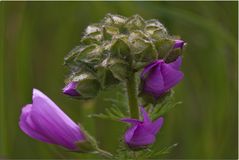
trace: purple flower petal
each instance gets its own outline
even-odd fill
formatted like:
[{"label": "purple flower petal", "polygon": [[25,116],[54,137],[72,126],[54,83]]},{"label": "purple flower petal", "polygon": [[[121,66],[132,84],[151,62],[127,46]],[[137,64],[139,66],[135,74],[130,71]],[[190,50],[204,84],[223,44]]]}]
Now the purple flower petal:
[{"label": "purple flower petal", "polygon": [[78,85],[78,82],[71,82],[67,84],[63,89],[63,93],[71,96],[80,96],[79,92],[76,90]]},{"label": "purple flower petal", "polygon": [[154,143],[155,139],[155,135],[151,134],[148,130],[147,131],[143,125],[138,125],[136,129],[135,128],[134,133],[132,137],[128,143],[132,146],[136,147],[137,146],[143,146],[148,145]]},{"label": "purple flower petal", "polygon": [[131,127],[126,131],[125,135],[125,139],[126,143],[130,143],[131,140],[133,136],[136,129],[137,129],[137,125],[136,125],[132,127]]},{"label": "purple flower petal", "polygon": [[164,119],[162,118],[164,117],[161,117],[159,118],[152,123],[150,127],[151,131],[152,134],[155,135],[157,134],[157,131],[158,133],[163,124]]},{"label": "purple flower petal", "polygon": [[163,93],[164,91],[164,84],[163,77],[161,71],[161,67],[159,64],[148,76],[144,83],[144,88],[143,86],[144,91],[154,95],[158,95]]},{"label": "purple flower petal", "polygon": [[141,74],[141,78],[144,79],[145,79],[145,76],[146,78],[148,73],[149,75],[149,71],[150,73],[152,69],[159,64],[163,62],[162,60],[157,60],[159,61],[155,61],[151,63],[145,67]]},{"label": "purple flower petal", "polygon": [[27,105],[23,110],[20,119],[20,126],[23,131],[27,134],[36,139],[46,142],[60,145],[72,150],[76,149],[75,143],[79,141],[84,141],[85,138],[78,125],[73,122],[53,101],[37,89],[33,89],[33,105]]},{"label": "purple flower petal", "polygon": [[148,114],[142,106],[141,109],[141,113],[143,118],[144,118],[143,122],[135,119],[125,118],[120,120],[127,123],[131,123],[131,127],[127,130],[124,136],[125,140],[125,141],[131,149],[138,149],[146,147],[146,146],[151,144],[154,143],[155,139],[155,136],[160,129],[163,123],[163,118],[160,118],[153,122],[152,123],[148,115]]},{"label": "purple flower petal", "polygon": [[180,69],[182,62],[182,57],[180,56],[173,62],[169,63],[170,66],[175,69],[178,70]]},{"label": "purple flower petal", "polygon": [[184,45],[185,42],[182,40],[175,40],[175,43],[173,48],[181,48],[182,49]]},{"label": "purple flower petal", "polygon": [[164,82],[164,90],[166,91],[173,87],[182,80],[183,76],[184,76],[182,72],[177,70],[176,70],[170,66],[171,65],[165,63],[165,64],[162,65],[162,71],[161,71],[163,76]]},{"label": "purple flower petal", "polygon": [[147,112],[145,111],[144,107],[140,107],[143,119],[145,123],[151,123],[151,121],[149,117]]},{"label": "purple flower petal", "polygon": [[144,75],[143,76],[144,78],[141,77],[142,91],[144,93],[151,95],[156,99],[157,99],[162,95],[167,92],[173,87],[180,81],[181,81],[183,77],[183,73],[179,70],[182,62],[182,57],[180,56],[173,62],[168,64],[161,60],[154,62],[146,67],[145,68],[141,75]]},{"label": "purple flower petal", "polygon": [[36,131],[36,127],[32,121],[31,118],[30,114],[32,107],[32,106],[33,105],[29,104],[24,107],[23,106],[22,113],[22,114],[20,118],[19,125],[22,130],[28,135],[33,138],[38,139],[45,142],[49,143],[53,143],[52,141],[43,135],[42,135]]}]

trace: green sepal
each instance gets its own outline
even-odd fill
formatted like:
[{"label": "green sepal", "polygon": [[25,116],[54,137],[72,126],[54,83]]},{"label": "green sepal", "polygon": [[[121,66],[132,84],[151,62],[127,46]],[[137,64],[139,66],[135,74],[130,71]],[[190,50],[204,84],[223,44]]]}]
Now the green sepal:
[{"label": "green sepal", "polygon": [[150,35],[151,37],[152,38],[156,40],[159,40],[163,38],[167,37],[168,34],[166,28],[157,20],[154,19],[146,21],[146,25],[144,29],[146,33]]},{"label": "green sepal", "polygon": [[141,29],[142,30],[145,26],[145,22],[144,20],[141,16],[137,15],[132,15],[134,16],[130,17],[126,23],[125,27],[130,31],[135,30]]},{"label": "green sepal", "polygon": [[142,39],[135,39],[133,45],[133,49],[132,54],[133,52],[134,65],[134,69],[139,69],[143,67],[147,64],[148,64],[153,61],[157,59],[158,58],[158,54],[156,49],[154,45],[154,44],[149,41]]},{"label": "green sepal", "polygon": [[167,39],[163,39],[159,40],[155,42],[154,43],[157,50],[158,51],[159,59],[162,59],[166,57],[166,55],[167,57],[170,51],[171,51],[173,47],[175,42],[173,41],[175,40]]},{"label": "green sepal", "polygon": [[95,64],[96,64],[101,60],[102,56],[102,51],[101,47],[95,44],[91,44],[93,45],[88,45],[81,48],[80,49],[77,55],[74,60],[74,61],[78,62],[82,62],[94,65]]},{"label": "green sepal", "polygon": [[98,147],[97,142],[85,129],[82,125],[78,124],[82,133],[83,133],[85,140],[81,141],[75,143],[77,147],[77,152],[86,153],[93,153],[97,151]]},{"label": "green sepal", "polygon": [[124,81],[127,77],[128,76],[129,66],[127,62],[121,59],[115,58],[108,58],[104,60],[100,65],[96,67],[97,72],[97,76],[99,80],[100,79],[101,84],[103,87],[104,88],[108,86],[120,83],[120,81]]},{"label": "green sepal", "polygon": [[125,17],[120,15],[112,14],[110,14],[110,13],[106,15],[102,22],[104,25],[107,25],[119,27],[122,26],[127,22],[128,18]]},{"label": "green sepal", "polygon": [[157,98],[150,94],[146,93],[142,91],[140,92],[138,96],[141,97],[143,105],[145,105],[145,106],[149,104],[151,104],[155,105],[161,103],[167,98],[171,96],[173,95],[171,94],[175,93],[171,90],[167,92],[161,95],[161,96]]},{"label": "green sepal", "polygon": [[96,75],[97,73],[97,77],[100,83],[102,88],[104,88],[109,86],[114,85],[119,83],[119,80],[114,77],[112,72],[108,69],[108,59],[105,59],[100,65],[96,66],[96,71],[97,69]]},{"label": "green sepal", "polygon": [[77,46],[71,50],[64,58],[64,65],[68,65],[73,62],[74,59],[80,51],[81,50],[81,46]]},{"label": "green sepal", "polygon": [[175,48],[177,49],[172,49],[169,53],[165,61],[167,62],[165,63],[169,63],[175,61],[178,57],[182,55],[182,49],[180,48]]},{"label": "green sepal", "polygon": [[113,58],[109,60],[109,67],[108,67],[109,69],[112,73],[115,78],[121,81],[122,81],[126,80],[129,75],[129,69],[130,71],[129,64],[127,62],[120,59],[113,59]]},{"label": "green sepal", "polygon": [[127,37],[123,36],[118,36],[117,38],[116,36],[112,43],[111,50],[110,48],[111,54],[111,56],[114,58],[119,58],[125,60],[130,60],[131,56],[130,53],[130,49],[127,43]]},{"label": "green sepal", "polygon": [[89,99],[87,98],[92,98],[96,96],[100,89],[100,84],[99,82],[93,74],[89,72],[82,72],[84,73],[79,73],[71,76],[70,81],[78,82],[77,90],[80,94],[81,95],[80,98]]}]

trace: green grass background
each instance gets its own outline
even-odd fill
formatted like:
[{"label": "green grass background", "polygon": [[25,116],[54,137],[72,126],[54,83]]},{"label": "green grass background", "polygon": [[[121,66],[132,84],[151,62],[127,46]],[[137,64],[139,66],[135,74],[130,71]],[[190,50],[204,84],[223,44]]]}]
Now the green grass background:
[{"label": "green grass background", "polygon": [[120,123],[97,119],[91,119],[87,117],[88,113],[103,112],[104,108],[112,105],[103,98],[115,98],[115,93],[120,89],[109,90],[100,94],[94,101],[85,102],[73,100],[60,93],[63,86],[64,76],[66,72],[62,64],[64,55],[79,43],[84,28],[89,24],[97,22],[104,17],[106,13],[116,13],[128,16],[139,14],[146,19],[158,18],[168,29],[171,34],[180,35],[188,44],[184,54],[184,60],[182,68],[185,74],[185,78],[176,88],[176,99],[184,102],[165,116],[165,123],[158,137],[154,148],[159,148],[176,143],[180,143],[167,158],[237,158],[238,150],[237,146],[238,140],[237,136],[238,130],[237,87],[238,15],[238,2],[163,2],[0,2],[0,33],[1,37],[0,52],[0,158],[95,158],[91,155],[75,154],[55,146],[46,144],[32,139],[25,135],[18,127],[18,121],[21,109],[23,105],[31,102],[31,92],[33,87],[41,90],[54,100],[72,119],[83,124],[96,137],[102,147],[115,153],[120,136],[124,133],[125,125]]}]

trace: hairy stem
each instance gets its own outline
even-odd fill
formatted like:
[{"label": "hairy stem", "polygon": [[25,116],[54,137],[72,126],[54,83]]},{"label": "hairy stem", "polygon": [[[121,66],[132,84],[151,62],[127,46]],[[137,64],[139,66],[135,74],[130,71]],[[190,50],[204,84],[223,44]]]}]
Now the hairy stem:
[{"label": "hairy stem", "polygon": [[99,148],[97,148],[98,154],[99,154],[104,157],[107,158],[111,158],[114,156],[112,154],[106,151]]},{"label": "hairy stem", "polygon": [[130,117],[132,118],[139,119],[139,110],[137,98],[137,86],[135,77],[135,73],[132,73],[129,77],[126,83],[127,88],[128,100],[130,113]]}]

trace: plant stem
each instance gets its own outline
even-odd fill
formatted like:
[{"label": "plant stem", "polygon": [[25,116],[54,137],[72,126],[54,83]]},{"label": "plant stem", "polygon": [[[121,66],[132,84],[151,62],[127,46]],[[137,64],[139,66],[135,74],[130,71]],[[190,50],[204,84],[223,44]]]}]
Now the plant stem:
[{"label": "plant stem", "polygon": [[114,156],[112,154],[106,151],[99,148],[97,148],[98,153],[104,157],[108,158],[112,158]]},{"label": "plant stem", "polygon": [[129,107],[130,113],[130,117],[132,118],[139,119],[139,110],[137,98],[137,86],[135,77],[135,73],[132,73],[129,77],[126,83],[127,88],[128,100]]}]

